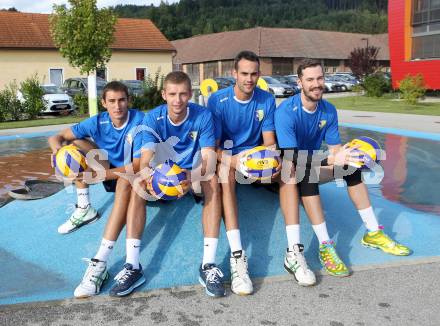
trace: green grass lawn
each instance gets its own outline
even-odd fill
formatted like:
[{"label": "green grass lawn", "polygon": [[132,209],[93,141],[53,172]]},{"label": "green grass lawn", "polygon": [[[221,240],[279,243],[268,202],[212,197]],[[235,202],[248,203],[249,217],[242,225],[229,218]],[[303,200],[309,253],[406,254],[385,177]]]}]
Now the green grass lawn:
[{"label": "green grass lawn", "polygon": [[75,123],[79,122],[88,117],[89,116],[60,116],[62,117],[38,118],[40,119],[30,120],[18,121],[4,122],[0,123],[0,130],[5,129],[20,128],[31,127],[42,126],[62,124]]},{"label": "green grass lawn", "polygon": [[342,110],[374,111],[379,112],[400,113],[426,115],[440,115],[440,102],[432,103],[419,103],[416,105],[410,105],[402,101],[398,101],[388,97],[378,98],[374,98],[363,96],[349,96],[351,97],[329,98],[328,101],[335,105],[337,109]]}]

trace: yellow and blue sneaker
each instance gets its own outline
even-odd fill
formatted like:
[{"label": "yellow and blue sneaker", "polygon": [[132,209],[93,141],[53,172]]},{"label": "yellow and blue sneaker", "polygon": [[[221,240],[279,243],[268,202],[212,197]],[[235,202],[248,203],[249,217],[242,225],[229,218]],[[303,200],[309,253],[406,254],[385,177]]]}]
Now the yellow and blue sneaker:
[{"label": "yellow and blue sneaker", "polygon": [[393,240],[383,231],[384,227],[379,225],[379,230],[365,233],[361,241],[361,244],[367,247],[378,249],[380,249],[386,253],[399,256],[406,256],[411,254],[411,249]]},{"label": "yellow and blue sneaker", "polygon": [[349,271],[347,267],[344,263],[339,257],[335,250],[335,246],[334,241],[330,240],[322,242],[319,248],[319,259],[323,267],[328,274],[333,276],[344,277],[349,276]]}]

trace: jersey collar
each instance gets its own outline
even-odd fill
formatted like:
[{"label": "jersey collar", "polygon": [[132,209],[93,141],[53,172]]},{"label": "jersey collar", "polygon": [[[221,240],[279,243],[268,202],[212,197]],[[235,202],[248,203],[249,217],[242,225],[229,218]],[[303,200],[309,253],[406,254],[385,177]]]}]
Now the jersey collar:
[{"label": "jersey collar", "polygon": [[176,124],[177,123],[172,122],[172,121],[169,116],[167,113],[167,118],[171,125],[175,126],[176,127],[181,125],[187,120],[189,116],[189,113],[190,109],[188,105],[187,109],[187,113],[184,119],[180,122]]},{"label": "jersey collar", "polygon": [[130,118],[130,111],[128,111],[127,118],[123,125],[120,127],[115,127],[115,126],[111,120],[110,118],[110,120],[112,125],[115,130],[120,130],[124,129],[127,125]]}]

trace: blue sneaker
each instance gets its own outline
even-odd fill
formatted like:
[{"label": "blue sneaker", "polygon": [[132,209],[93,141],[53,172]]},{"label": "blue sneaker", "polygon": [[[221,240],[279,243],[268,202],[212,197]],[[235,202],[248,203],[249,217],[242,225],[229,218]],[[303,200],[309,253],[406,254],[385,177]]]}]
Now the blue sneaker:
[{"label": "blue sneaker", "polygon": [[199,280],[200,284],[204,286],[206,290],[205,291],[207,295],[214,297],[220,297],[225,296],[226,293],[222,281],[223,274],[219,268],[214,264],[205,264],[204,267],[200,266],[199,271]]},{"label": "blue sneaker", "polygon": [[110,296],[125,296],[129,294],[136,288],[143,284],[146,281],[142,271],[142,267],[143,266],[139,265],[139,269],[133,269],[132,265],[128,263],[124,264],[124,269],[119,272],[114,279],[118,282],[114,285],[110,291]]}]

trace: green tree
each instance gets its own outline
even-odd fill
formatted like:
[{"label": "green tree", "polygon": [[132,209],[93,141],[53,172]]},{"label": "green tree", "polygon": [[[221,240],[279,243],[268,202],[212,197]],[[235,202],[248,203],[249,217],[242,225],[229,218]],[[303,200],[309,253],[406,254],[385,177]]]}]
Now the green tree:
[{"label": "green tree", "polygon": [[69,64],[80,69],[80,72],[88,75],[89,112],[91,116],[96,115],[98,111],[96,95],[96,69],[100,67],[104,67],[111,57],[111,51],[110,46],[114,40],[114,33],[116,20],[116,16],[108,9],[97,9],[96,0],[69,0],[70,7],[69,9],[64,5],[54,5],[54,12],[50,18],[52,36],[55,44],[59,49],[62,56],[68,59]]}]

